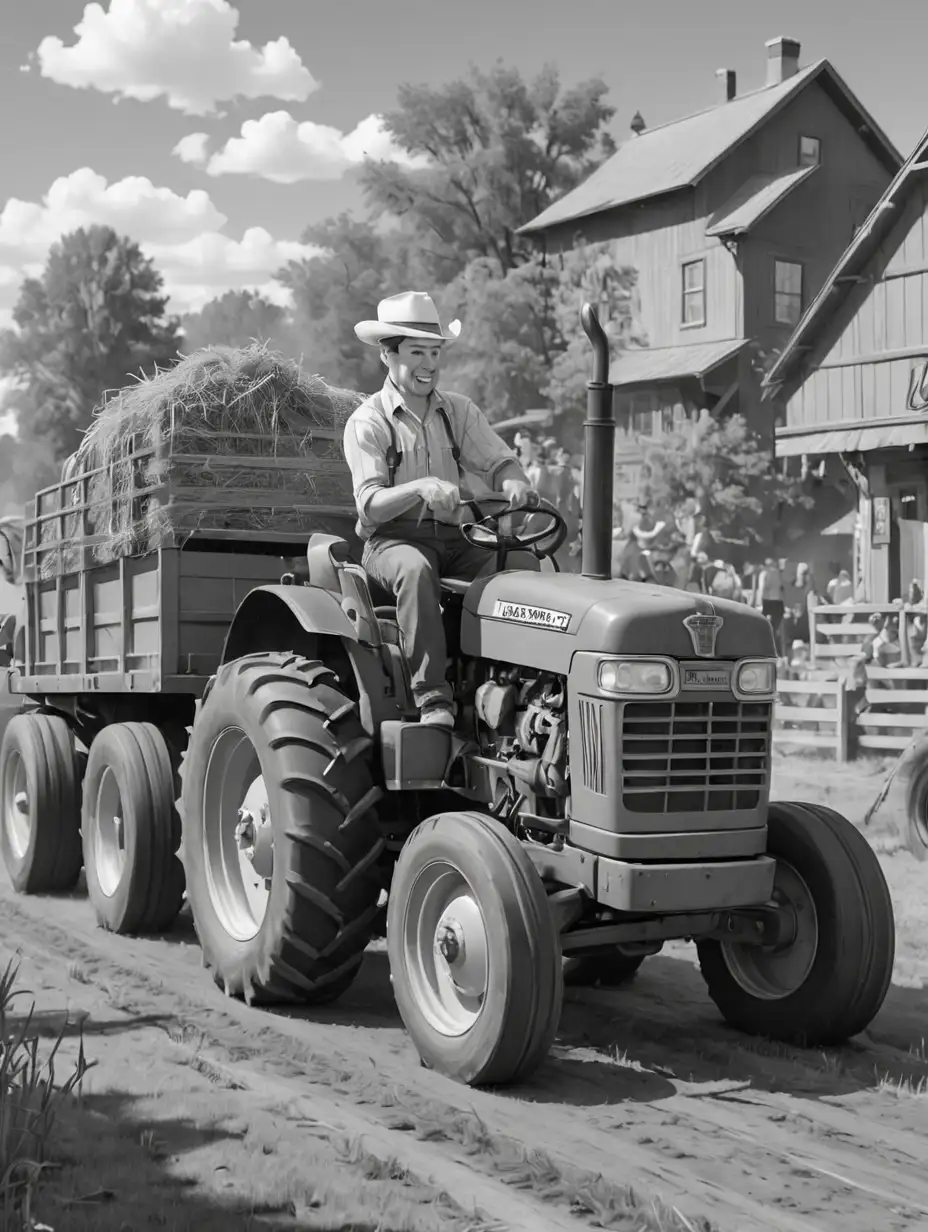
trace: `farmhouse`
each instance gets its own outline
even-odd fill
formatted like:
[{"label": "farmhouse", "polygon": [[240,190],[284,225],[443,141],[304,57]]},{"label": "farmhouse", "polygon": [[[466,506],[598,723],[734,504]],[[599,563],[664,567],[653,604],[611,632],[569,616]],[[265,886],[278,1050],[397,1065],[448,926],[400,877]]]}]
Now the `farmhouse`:
[{"label": "farmhouse", "polygon": [[858,598],[869,604],[884,604],[905,595],[913,579],[924,585],[928,571],[928,138],[926,134],[863,224],[803,316],[767,378],[770,393],[780,405],[775,449],[779,458],[806,459],[805,467],[844,467],[856,486],[856,520],[851,504],[845,521],[856,526]]},{"label": "farmhouse", "polygon": [[617,385],[617,496],[629,498],[637,489],[644,444],[706,408],[718,413],[740,411],[758,424],[765,422],[761,385],[765,357],[782,346],[838,257],[900,167],[902,157],[830,63],[824,59],[801,69],[799,43],[787,37],[767,42],[767,82],[761,89],[738,95],[734,71],[719,69],[717,104],[697,114],[650,130],[636,114],[632,137],[590,177],[521,229],[554,253],[584,242],[612,241],[617,262],[638,270],[636,314],[645,332],[648,345],[625,350],[616,357],[609,379]]}]

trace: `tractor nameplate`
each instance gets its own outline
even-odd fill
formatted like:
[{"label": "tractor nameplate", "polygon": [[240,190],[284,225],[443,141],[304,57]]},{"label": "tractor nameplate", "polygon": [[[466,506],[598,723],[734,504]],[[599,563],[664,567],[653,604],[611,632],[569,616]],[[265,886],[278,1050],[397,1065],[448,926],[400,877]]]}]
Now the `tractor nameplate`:
[{"label": "tractor nameplate", "polygon": [[502,620],[560,631],[566,631],[570,621],[570,614],[551,609],[521,604],[503,600],[496,600],[492,613],[494,617]]},{"label": "tractor nameplate", "polygon": [[730,674],[727,668],[701,668],[683,667],[681,672],[683,689],[729,690],[730,685]]}]

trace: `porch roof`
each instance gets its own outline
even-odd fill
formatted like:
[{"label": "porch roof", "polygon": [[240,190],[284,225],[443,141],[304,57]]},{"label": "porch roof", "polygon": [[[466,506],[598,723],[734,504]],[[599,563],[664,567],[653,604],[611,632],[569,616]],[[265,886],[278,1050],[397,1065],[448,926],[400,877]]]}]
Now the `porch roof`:
[{"label": "porch roof", "polygon": [[780,174],[761,173],[749,177],[740,187],[709,220],[706,232],[708,236],[735,236],[747,233],[800,184],[810,177],[818,168],[814,165]]},{"label": "porch roof", "polygon": [[841,427],[824,431],[820,429],[788,434],[777,433],[776,444],[776,456],[781,457],[843,453],[867,452],[883,448],[902,447],[918,444],[928,444],[928,416],[896,423],[885,422],[873,425],[860,424]]},{"label": "porch roof", "polygon": [[617,353],[610,368],[610,382],[617,387],[666,382],[687,377],[701,378],[742,350],[747,344],[747,339],[729,339],[721,341],[673,347],[632,349]]}]

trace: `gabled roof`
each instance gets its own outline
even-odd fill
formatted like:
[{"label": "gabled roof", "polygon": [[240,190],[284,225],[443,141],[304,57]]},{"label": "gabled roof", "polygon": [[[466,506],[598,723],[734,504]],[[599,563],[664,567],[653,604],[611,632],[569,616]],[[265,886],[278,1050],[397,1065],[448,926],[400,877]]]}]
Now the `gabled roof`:
[{"label": "gabled roof", "polygon": [[609,374],[610,383],[617,387],[625,387],[637,384],[667,381],[689,377],[703,377],[744,348],[747,339],[731,339],[715,342],[705,342],[673,347],[629,349],[618,352],[612,362]]},{"label": "gabled roof", "polygon": [[519,234],[533,234],[597,213],[698,184],[719,163],[813,81],[818,81],[849,118],[879,159],[892,171],[897,170],[902,160],[898,151],[828,61],[823,59],[777,84],[744,94],[699,113],[648,130],[626,142],[586,180],[519,229]]},{"label": "gabled roof", "polygon": [[779,387],[780,393],[788,397],[800,383],[804,373],[803,361],[820,340],[824,329],[855,287],[869,262],[893,227],[918,177],[928,175],[928,129],[924,134],[842,256],[817,295],[808,307],[764,381],[766,388]]},{"label": "gabled roof", "polygon": [[764,173],[749,177],[723,206],[709,218],[706,230],[707,236],[735,236],[747,233],[800,184],[818,170],[817,166],[808,166],[782,174]]}]

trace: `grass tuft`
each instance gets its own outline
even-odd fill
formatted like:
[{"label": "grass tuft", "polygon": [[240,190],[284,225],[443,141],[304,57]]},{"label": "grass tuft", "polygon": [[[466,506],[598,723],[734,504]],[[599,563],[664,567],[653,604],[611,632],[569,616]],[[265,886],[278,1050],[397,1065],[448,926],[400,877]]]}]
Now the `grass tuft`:
[{"label": "grass tuft", "polygon": [[49,1053],[43,1060],[39,1055],[39,1036],[33,1029],[34,1000],[24,1017],[18,1020],[12,1013],[14,999],[28,995],[27,991],[15,988],[20,966],[11,959],[0,977],[0,1227],[11,1232],[39,1232],[32,1213],[37,1189],[43,1174],[52,1167],[47,1158],[47,1148],[57,1114],[63,1103],[79,1092],[84,1076],[95,1063],[87,1061],[81,1036],[76,1067],[64,1081],[57,1082],[55,1061],[67,1023],[63,1025]]}]

